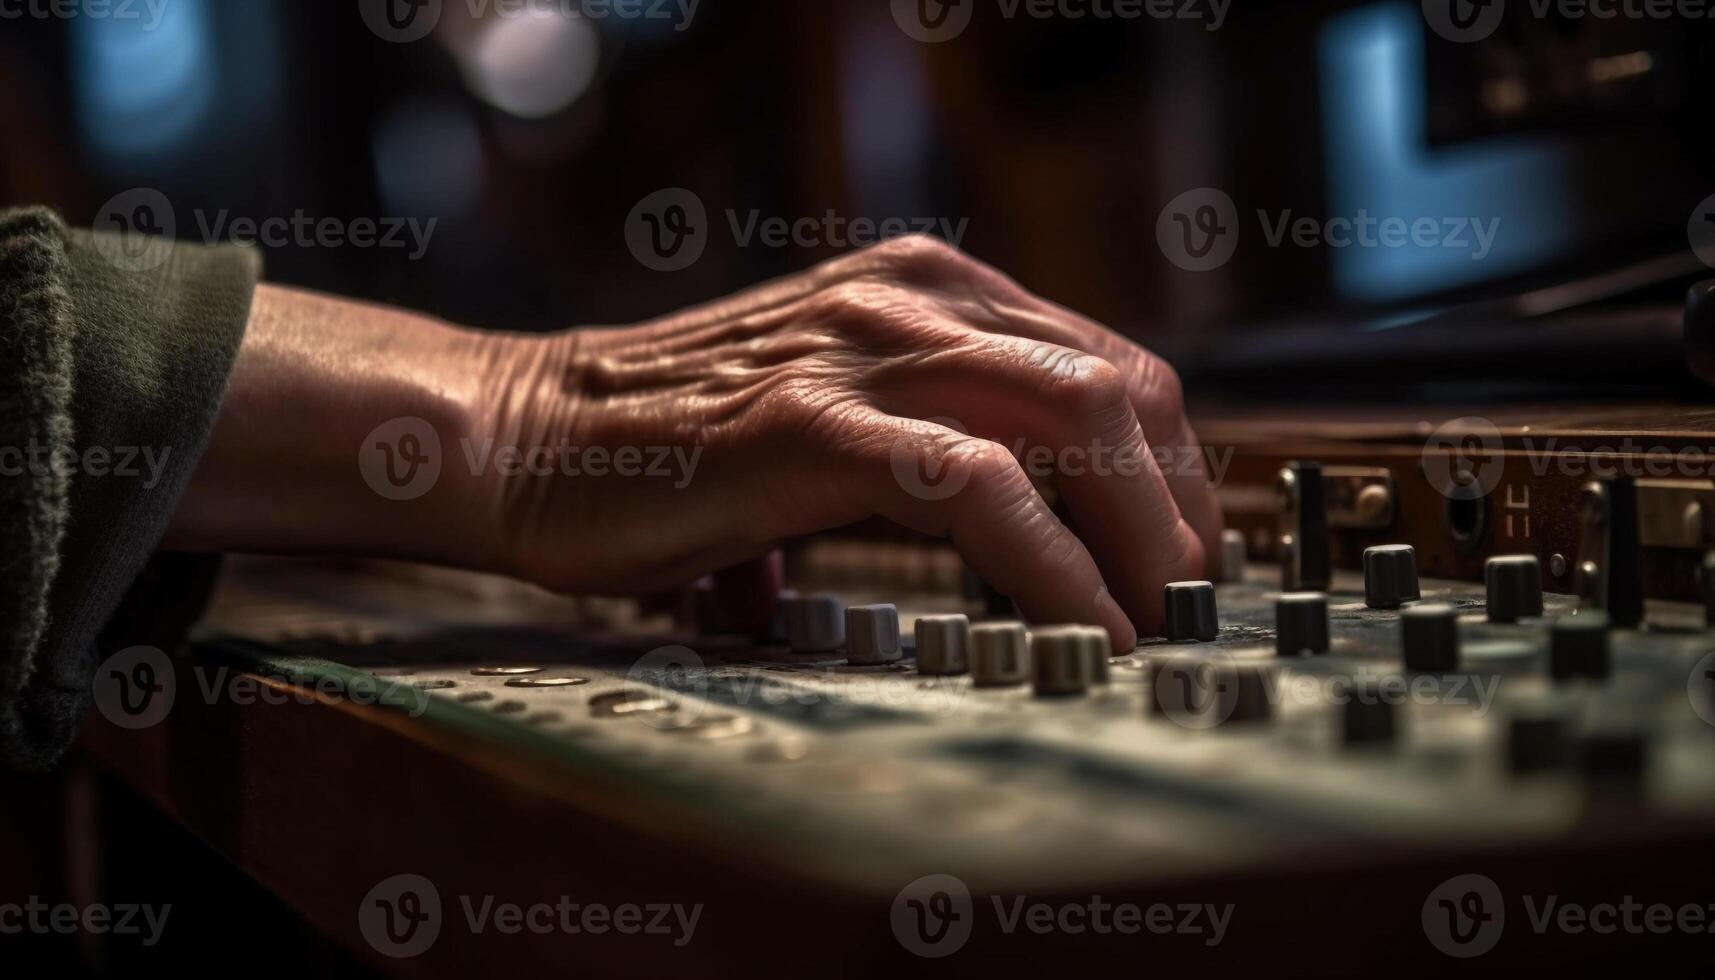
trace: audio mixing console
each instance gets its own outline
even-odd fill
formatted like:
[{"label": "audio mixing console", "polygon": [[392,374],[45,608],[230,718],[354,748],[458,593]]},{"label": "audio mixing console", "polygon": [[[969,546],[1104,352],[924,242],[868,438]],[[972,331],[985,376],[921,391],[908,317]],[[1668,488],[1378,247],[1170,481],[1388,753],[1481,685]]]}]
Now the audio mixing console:
[{"label": "audio mixing console", "polygon": [[[1076,625],[1026,628],[951,590],[913,595],[786,593],[773,637],[660,633],[663,623],[633,622],[603,631],[569,630],[488,593],[400,605],[372,580],[320,576],[315,590],[231,592],[214,609],[198,659],[227,660],[286,686],[348,693],[446,745],[485,745],[556,777],[617,787],[636,826],[686,833],[770,883],[787,881],[845,911],[814,921],[884,939],[886,951],[917,954],[900,919],[956,881],[982,909],[991,896],[1247,896],[1223,927],[1228,955],[1247,962],[1313,925],[1412,957],[1460,955],[1437,937],[1425,896],[1460,872],[1489,871],[1509,887],[1525,880],[1510,861],[1551,874],[1631,874],[1615,887],[1648,892],[1642,873],[1706,883],[1715,810],[1715,639],[1701,606],[1652,600],[1633,629],[1569,596],[1544,592],[1534,557],[1493,558],[1484,585],[1417,578],[1412,548],[1380,546],[1364,554],[1365,572],[1290,570],[1251,564],[1221,584],[1181,583],[1168,587],[1169,632],[1115,657],[1101,632]],[[1198,965],[1206,931],[1186,958],[1162,960]],[[1240,887],[1260,880],[1281,882],[1284,893]]]}]

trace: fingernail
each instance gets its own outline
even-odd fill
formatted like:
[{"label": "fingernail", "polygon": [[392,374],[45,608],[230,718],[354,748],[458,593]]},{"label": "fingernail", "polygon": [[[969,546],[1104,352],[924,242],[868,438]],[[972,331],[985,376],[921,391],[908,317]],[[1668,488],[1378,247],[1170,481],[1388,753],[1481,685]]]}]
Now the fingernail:
[{"label": "fingernail", "polygon": [[1129,653],[1135,648],[1137,640],[1136,629],[1105,586],[1099,588],[1095,596],[1093,614],[1095,622],[1103,626],[1109,634],[1115,652],[1119,654]]}]

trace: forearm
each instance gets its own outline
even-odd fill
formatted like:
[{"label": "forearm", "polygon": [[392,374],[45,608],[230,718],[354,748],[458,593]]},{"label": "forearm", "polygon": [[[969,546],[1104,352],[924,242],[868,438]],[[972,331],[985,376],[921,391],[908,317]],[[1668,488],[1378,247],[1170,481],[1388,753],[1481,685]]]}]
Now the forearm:
[{"label": "forearm", "polygon": [[[464,445],[478,432],[493,432],[497,407],[506,403],[500,388],[519,347],[519,339],[457,328],[421,315],[263,284],[258,288],[246,332],[210,442],[173,520],[165,546],[177,550],[368,554],[504,568],[508,559],[483,514],[493,509],[492,495],[464,462]],[[412,457],[440,475],[413,470]],[[418,436],[417,444],[401,443],[401,436]]]}]

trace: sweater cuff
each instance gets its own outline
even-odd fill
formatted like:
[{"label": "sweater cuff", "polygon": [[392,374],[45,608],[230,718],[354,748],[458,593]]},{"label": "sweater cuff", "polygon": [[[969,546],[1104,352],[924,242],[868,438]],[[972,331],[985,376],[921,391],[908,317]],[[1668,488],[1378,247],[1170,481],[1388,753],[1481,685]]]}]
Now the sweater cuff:
[{"label": "sweater cuff", "polygon": [[208,439],[245,326],[261,263],[254,249],[155,242],[141,252],[121,236],[70,231],[50,211],[34,209],[0,214],[0,392],[0,442],[28,453],[18,477],[7,467],[0,499],[0,532],[22,546],[0,563],[5,649],[0,652],[0,765],[33,770],[49,767],[63,754],[88,706],[92,676],[100,657],[125,646],[163,642],[160,635],[118,635],[109,625],[140,620],[114,616],[153,555]]}]

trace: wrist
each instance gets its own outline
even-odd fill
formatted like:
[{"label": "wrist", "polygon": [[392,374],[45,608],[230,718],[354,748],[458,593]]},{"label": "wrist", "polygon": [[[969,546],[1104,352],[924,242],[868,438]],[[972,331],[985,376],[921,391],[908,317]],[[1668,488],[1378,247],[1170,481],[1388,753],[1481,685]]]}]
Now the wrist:
[{"label": "wrist", "polygon": [[211,438],[167,537],[166,547],[191,550],[374,555],[505,570],[507,556],[499,534],[500,513],[484,478],[467,464],[466,447],[494,431],[507,396],[504,376],[528,354],[529,338],[481,333],[413,314],[264,285],[258,289],[247,331]]}]

